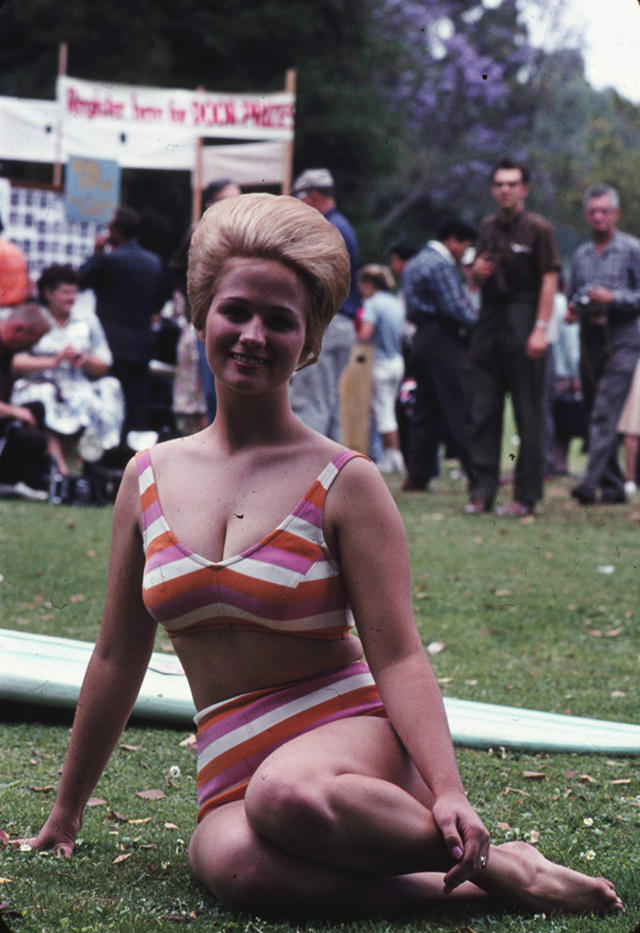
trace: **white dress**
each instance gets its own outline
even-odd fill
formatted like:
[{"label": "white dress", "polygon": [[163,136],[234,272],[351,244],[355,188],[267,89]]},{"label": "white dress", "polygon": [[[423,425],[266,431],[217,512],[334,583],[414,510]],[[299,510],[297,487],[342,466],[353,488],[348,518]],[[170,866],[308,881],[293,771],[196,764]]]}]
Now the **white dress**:
[{"label": "white dress", "polygon": [[[73,435],[89,427],[99,438],[105,450],[119,445],[124,413],[124,398],[119,381],[111,375],[92,380],[79,368],[73,368],[66,359],[57,368],[45,370],[19,378],[14,385],[11,397],[12,404],[22,405],[32,402],[41,402],[45,407],[45,426],[60,435]],[[96,357],[108,365],[112,364],[112,356],[101,324],[95,313],[95,297],[93,292],[86,291],[79,294],[64,326],[53,322],[50,331],[29,351],[34,355],[56,355],[67,346]]]}]

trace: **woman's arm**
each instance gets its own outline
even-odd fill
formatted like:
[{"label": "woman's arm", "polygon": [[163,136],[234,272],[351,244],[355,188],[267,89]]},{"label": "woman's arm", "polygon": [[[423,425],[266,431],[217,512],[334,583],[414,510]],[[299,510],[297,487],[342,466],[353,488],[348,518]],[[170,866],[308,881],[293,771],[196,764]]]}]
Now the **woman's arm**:
[{"label": "woman's arm", "polygon": [[376,326],[372,323],[364,320],[359,323],[358,335],[358,339],[363,342],[370,342],[372,338]]},{"label": "woman's arm", "polygon": [[86,376],[91,379],[97,379],[107,375],[109,369],[109,365],[96,356],[89,354],[83,354],[79,363]]},{"label": "woman's arm", "polygon": [[75,716],[69,748],[53,810],[40,833],[31,843],[35,848],[53,848],[65,855],[70,855],[83,819],[86,804],[106,765],[126,724],[138,694],[153,649],[156,625],[146,612],[141,595],[144,558],[138,525],[139,499],[135,466],[132,461],[125,472],[114,512],[113,531],[107,591],[102,626],[83,683]]},{"label": "woman's arm", "polygon": [[11,364],[11,368],[13,376],[22,376],[50,369],[54,369],[59,365],[60,359],[59,355],[37,355],[26,352],[22,352],[14,355]]},{"label": "woman's arm", "polygon": [[375,466],[360,458],[348,464],[336,481],[326,504],[327,533],[341,568],[365,653],[391,721],[422,777],[434,795],[433,816],[456,863],[446,877],[447,888],[451,889],[475,874],[481,867],[480,856],[488,857],[489,836],[481,821],[467,800],[458,770],[440,690],[416,629],[412,607],[410,570],[405,531],[398,511]]}]

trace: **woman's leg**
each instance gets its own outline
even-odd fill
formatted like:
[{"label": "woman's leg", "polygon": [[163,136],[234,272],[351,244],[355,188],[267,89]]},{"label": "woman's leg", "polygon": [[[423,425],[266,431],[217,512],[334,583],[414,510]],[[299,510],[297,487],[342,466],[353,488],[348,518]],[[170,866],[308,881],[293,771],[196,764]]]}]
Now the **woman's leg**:
[{"label": "woman's leg", "polygon": [[253,829],[247,818],[243,801],[224,805],[211,813],[199,825],[192,838],[189,853],[191,866],[197,878],[230,910],[255,912],[263,916],[299,918],[356,919],[407,912],[445,903],[486,899],[486,894],[469,881],[445,896],[441,872],[387,878],[378,875],[354,874],[319,865],[286,852]]},{"label": "woman's leg", "polygon": [[640,439],[637,435],[629,434],[624,434],[624,441],[625,467],[625,479],[627,482],[631,481],[635,482],[636,470]]},{"label": "woman's leg", "polygon": [[481,898],[481,890],[531,910],[612,911],[622,907],[612,885],[602,879],[594,879],[549,863],[533,847],[518,843],[494,848],[486,870],[448,896],[444,896],[443,875],[452,864],[429,808],[432,799],[388,721],[365,717],[328,724],[287,743],[266,759],[251,779],[245,801],[221,807],[205,818],[195,832],[190,849],[191,865],[198,876],[228,908],[298,916],[367,916],[419,909],[444,898]]}]

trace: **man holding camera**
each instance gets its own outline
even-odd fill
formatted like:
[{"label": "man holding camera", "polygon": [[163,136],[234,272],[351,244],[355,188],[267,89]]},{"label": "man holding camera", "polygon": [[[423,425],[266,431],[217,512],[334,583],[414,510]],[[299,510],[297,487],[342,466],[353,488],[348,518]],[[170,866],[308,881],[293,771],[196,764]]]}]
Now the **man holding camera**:
[{"label": "man holding camera", "polygon": [[574,255],[567,292],[569,299],[569,320],[579,320],[581,329],[581,370],[583,394],[589,422],[589,458],[586,470],[578,485],[572,491],[572,496],[584,505],[595,503],[597,489],[601,490],[600,502],[604,504],[625,503],[624,479],[618,460],[617,424],[631,385],[634,369],[640,354],[640,330],[638,326],[640,311],[640,240],[618,230],[616,226],[620,213],[618,192],[610,186],[600,185],[587,189],[584,199],[585,218],[593,239],[582,245]]}]

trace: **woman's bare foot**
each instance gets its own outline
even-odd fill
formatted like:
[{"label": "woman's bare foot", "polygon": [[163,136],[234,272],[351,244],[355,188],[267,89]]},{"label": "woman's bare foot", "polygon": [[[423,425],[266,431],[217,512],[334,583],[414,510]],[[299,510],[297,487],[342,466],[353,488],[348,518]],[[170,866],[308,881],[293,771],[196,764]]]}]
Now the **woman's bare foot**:
[{"label": "woman's bare foot", "polygon": [[511,842],[492,848],[490,860],[486,872],[473,880],[489,893],[497,895],[530,910],[542,912],[595,913],[603,914],[625,911],[612,883],[603,878],[593,878],[551,862],[533,847],[523,842]]}]

